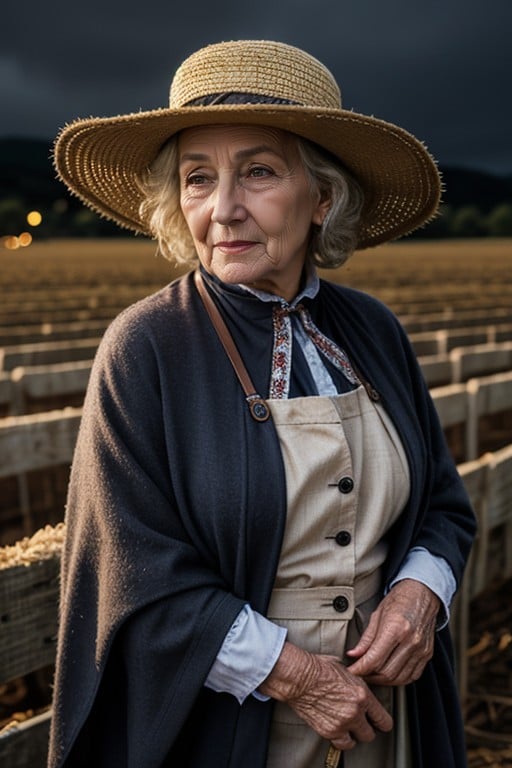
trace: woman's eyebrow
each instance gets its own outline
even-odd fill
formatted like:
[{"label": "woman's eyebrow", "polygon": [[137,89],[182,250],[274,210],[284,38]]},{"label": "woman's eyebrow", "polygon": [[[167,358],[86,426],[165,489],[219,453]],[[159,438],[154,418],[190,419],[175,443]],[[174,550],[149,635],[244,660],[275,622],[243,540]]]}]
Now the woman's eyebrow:
[{"label": "woman's eyebrow", "polygon": [[180,158],[179,164],[181,165],[188,161],[199,162],[206,162],[209,158],[208,154],[188,152],[183,154]]},{"label": "woman's eyebrow", "polygon": [[276,149],[276,148],[269,145],[256,145],[258,146],[242,149],[235,153],[235,157],[242,159],[258,154],[269,153],[276,155],[280,154]]}]

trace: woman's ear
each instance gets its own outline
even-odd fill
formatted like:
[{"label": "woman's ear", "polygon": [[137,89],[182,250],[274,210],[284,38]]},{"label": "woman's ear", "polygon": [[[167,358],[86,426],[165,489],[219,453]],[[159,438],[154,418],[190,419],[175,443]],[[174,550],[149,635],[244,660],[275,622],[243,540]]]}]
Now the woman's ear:
[{"label": "woman's ear", "polygon": [[331,196],[329,191],[325,190],[320,190],[318,203],[313,213],[312,219],[312,223],[321,226],[331,206]]}]

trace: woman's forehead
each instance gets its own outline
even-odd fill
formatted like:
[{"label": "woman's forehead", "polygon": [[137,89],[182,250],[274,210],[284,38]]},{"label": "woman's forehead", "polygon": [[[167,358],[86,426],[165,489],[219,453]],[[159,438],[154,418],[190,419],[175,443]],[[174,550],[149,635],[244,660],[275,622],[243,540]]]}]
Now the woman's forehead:
[{"label": "woman's forehead", "polygon": [[265,146],[273,150],[281,148],[281,150],[295,143],[290,133],[280,129],[265,126],[253,125],[208,125],[188,128],[181,131],[178,138],[178,147],[180,154],[187,152],[194,148],[201,148],[205,150],[223,147],[230,147],[234,150],[244,147],[264,150]]}]

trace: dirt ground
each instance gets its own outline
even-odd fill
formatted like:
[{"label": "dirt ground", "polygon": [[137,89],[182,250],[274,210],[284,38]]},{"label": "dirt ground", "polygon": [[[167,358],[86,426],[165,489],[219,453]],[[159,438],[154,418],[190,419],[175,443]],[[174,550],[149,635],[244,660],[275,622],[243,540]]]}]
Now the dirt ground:
[{"label": "dirt ground", "polygon": [[470,768],[512,768],[512,579],[495,583],[474,601],[471,607],[469,662],[469,693],[466,711],[466,728],[468,748],[468,759]]}]

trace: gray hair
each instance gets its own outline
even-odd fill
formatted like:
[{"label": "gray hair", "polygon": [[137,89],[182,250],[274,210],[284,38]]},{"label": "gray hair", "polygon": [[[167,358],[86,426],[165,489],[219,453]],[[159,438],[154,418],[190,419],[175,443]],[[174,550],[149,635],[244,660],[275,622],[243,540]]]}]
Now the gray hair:
[{"label": "gray hair", "polygon": [[[331,203],[321,227],[313,224],[307,258],[321,268],[335,268],[341,266],[352,254],[357,246],[360,216],[364,201],[362,189],[356,180],[342,167],[337,159],[310,141],[296,136],[297,148],[312,190],[318,189],[323,197],[330,198]],[[151,234],[158,242],[162,255],[172,261],[193,267],[198,263],[192,238],[180,207],[180,192],[178,166],[178,139],[176,134],[166,142],[148,171],[142,185],[145,198],[140,207],[140,214],[148,223]]]}]

